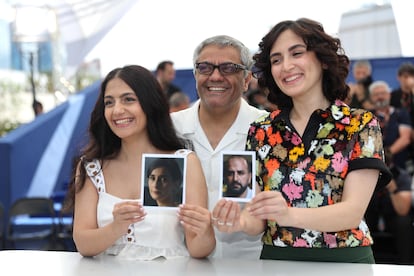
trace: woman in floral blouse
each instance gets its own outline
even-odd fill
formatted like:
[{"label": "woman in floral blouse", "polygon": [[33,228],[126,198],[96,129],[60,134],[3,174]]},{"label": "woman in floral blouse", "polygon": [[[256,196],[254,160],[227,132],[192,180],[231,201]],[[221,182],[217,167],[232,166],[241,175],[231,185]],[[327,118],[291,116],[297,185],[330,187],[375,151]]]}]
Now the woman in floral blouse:
[{"label": "woman in floral blouse", "polygon": [[373,242],[368,228],[363,218],[367,206],[375,188],[387,184],[390,179],[390,173],[383,161],[383,150],[381,132],[377,119],[370,112],[359,109],[352,109],[343,102],[349,89],[345,81],[348,74],[349,59],[344,53],[339,40],[326,34],[318,22],[303,18],[296,21],[283,21],[276,25],[261,41],[259,52],[254,56],[256,69],[255,74],[261,86],[269,87],[269,97],[280,109],[251,124],[246,149],[257,151],[257,181],[262,191],[256,195],[242,212],[236,202],[221,200],[212,213],[213,224],[222,232],[243,231],[250,234],[256,234],[264,231],[261,259],[374,263],[371,246]]}]

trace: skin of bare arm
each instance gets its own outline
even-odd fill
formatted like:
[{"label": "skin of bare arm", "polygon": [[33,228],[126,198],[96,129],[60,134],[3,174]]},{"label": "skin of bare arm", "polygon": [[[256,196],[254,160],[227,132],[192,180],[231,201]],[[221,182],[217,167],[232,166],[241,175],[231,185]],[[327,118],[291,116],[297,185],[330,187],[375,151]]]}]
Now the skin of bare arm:
[{"label": "skin of bare arm", "polygon": [[[367,169],[351,171],[347,176],[344,186],[344,190],[341,202],[331,205],[315,208],[302,208],[288,207],[286,201],[280,192],[276,191],[265,191],[256,195],[242,212],[238,204],[224,199],[218,202],[213,212],[213,217],[222,222],[226,222],[223,226],[217,223],[216,227],[221,231],[226,232],[233,232],[242,231],[253,235],[263,232],[266,220],[273,220],[282,226],[288,226],[306,229],[311,229],[323,232],[332,232],[355,228],[360,224],[376,185],[379,173],[377,170]],[[229,227],[226,223],[233,224]]]},{"label": "skin of bare arm", "polygon": [[396,183],[394,179],[392,179],[388,185],[386,187],[390,193],[390,196],[393,207],[397,214],[401,216],[404,216],[408,214],[410,210],[412,202],[411,193],[411,191],[397,191],[395,194],[394,191],[398,188]]},{"label": "skin of bare arm", "polygon": [[354,228],[359,225],[363,217],[378,180],[379,171],[370,169],[362,169],[350,172],[345,179],[344,190],[341,202],[331,205],[315,208],[289,208],[280,192],[272,191],[263,192],[259,194],[252,200],[252,204],[249,210],[251,215],[261,219],[274,220],[281,226],[288,226],[306,229],[311,229],[323,232],[331,232]]},{"label": "skin of bare arm", "polygon": [[115,205],[113,211],[113,222],[101,228],[98,228],[97,219],[97,211],[98,193],[95,187],[88,177],[86,178],[84,188],[76,194],[75,198],[73,238],[79,253],[83,256],[94,256],[101,253],[114,244],[116,240],[126,233],[130,224],[143,220],[145,216],[145,212],[141,204],[135,201],[129,201],[121,202]]},{"label": "skin of bare arm", "polygon": [[207,188],[204,176],[200,162],[194,153],[190,153],[187,158],[186,195],[186,203],[180,206],[178,213],[180,223],[184,226],[187,247],[191,256],[195,258],[202,258],[207,256],[214,250],[216,241],[215,238],[214,230],[211,224],[211,216],[207,206]]}]

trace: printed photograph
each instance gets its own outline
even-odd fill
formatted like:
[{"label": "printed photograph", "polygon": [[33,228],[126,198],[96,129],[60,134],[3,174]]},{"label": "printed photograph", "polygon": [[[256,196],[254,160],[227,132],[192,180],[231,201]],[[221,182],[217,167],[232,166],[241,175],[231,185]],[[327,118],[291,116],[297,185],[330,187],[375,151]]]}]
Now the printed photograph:
[{"label": "printed photograph", "polygon": [[142,161],[141,198],[143,198],[143,206],[152,207],[162,207],[173,208],[177,207],[181,204],[185,203],[185,175],[186,161],[185,157],[172,154],[143,154]]},{"label": "printed photograph", "polygon": [[255,152],[251,151],[224,151],[221,153],[222,167],[222,173],[220,197],[242,202],[250,201],[255,194],[255,186],[253,182],[255,178]]}]

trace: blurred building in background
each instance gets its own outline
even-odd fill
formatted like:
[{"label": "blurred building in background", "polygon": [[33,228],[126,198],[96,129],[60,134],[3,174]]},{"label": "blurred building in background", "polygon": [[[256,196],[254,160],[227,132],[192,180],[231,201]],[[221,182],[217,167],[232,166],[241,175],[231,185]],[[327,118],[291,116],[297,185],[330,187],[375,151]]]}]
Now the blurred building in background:
[{"label": "blurred building in background", "polygon": [[374,4],[363,7],[358,10],[346,12],[342,14],[338,34],[340,38],[347,55],[354,59],[370,59],[375,58],[398,57],[404,56],[403,55],[399,30],[395,14],[392,4],[388,4],[378,5]]}]

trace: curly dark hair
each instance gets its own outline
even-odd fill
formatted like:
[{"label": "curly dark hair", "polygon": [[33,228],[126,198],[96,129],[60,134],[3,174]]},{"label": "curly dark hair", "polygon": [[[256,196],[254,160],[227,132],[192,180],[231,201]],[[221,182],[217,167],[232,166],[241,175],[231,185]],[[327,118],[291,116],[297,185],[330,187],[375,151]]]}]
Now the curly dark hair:
[{"label": "curly dark hair", "polygon": [[349,71],[349,59],[345,54],[339,39],[326,34],[321,24],[310,19],[305,18],[301,18],[295,21],[288,20],[280,22],[276,25],[264,36],[259,44],[259,50],[253,57],[255,63],[253,73],[258,78],[258,82],[261,87],[267,87],[270,92],[268,97],[270,101],[281,107],[292,107],[293,103],[291,98],[283,93],[274,80],[271,73],[270,52],[273,45],[279,36],[286,30],[290,30],[302,38],[307,47],[307,51],[313,51],[320,62],[328,67],[323,70],[323,94],[331,103],[337,99],[344,100],[349,92],[349,88],[346,81]]},{"label": "curly dark hair", "polygon": [[[147,129],[150,140],[155,147],[161,150],[171,151],[180,149],[185,147],[185,141],[177,137],[169,112],[169,108],[168,101],[154,75],[147,69],[138,65],[129,65],[124,67],[114,69],[109,72],[101,84],[100,93],[91,114],[89,126],[89,140],[84,150],[77,156],[73,160],[73,170],[66,202],[65,209],[69,209],[73,207],[75,193],[83,188],[86,176],[86,172],[84,167],[84,163],[96,159],[100,160],[103,167],[103,161],[115,158],[119,153],[121,146],[121,139],[113,133],[106,120],[104,114],[105,111],[104,98],[108,82],[116,78],[120,78],[134,91],[145,114],[147,119]],[[79,175],[75,174],[79,167]]]}]

